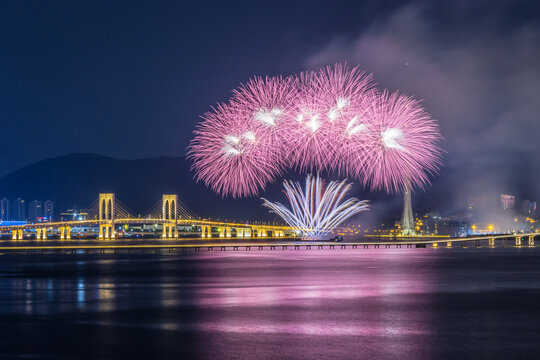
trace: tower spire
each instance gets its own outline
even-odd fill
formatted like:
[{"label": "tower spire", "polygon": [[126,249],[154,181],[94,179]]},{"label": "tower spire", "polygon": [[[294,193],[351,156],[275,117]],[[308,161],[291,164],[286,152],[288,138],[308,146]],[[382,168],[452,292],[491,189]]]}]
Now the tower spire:
[{"label": "tower spire", "polygon": [[415,236],[416,234],[413,214],[412,207],[411,192],[411,188],[410,181],[407,181],[405,185],[403,200],[403,209],[401,223],[401,234],[404,236]]}]

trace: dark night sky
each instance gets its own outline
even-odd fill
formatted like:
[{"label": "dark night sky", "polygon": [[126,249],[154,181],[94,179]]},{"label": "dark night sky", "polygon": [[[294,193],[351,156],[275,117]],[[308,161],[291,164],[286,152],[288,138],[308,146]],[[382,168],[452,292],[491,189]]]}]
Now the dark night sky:
[{"label": "dark night sky", "polygon": [[[77,1],[1,1],[0,8],[0,100],[1,141],[0,176],[41,159],[74,152],[88,152],[123,158],[135,158],[184,154],[199,116],[217,102],[226,100],[233,88],[253,75],[289,74],[341,61],[361,66],[372,73],[382,88],[397,89],[423,99],[426,107],[440,122],[445,141],[447,167],[473,168],[496,188],[523,186],[523,181],[507,174],[528,170],[527,176],[539,177],[540,163],[537,159],[540,128],[540,13],[535,1],[425,1],[325,1],[241,2]],[[539,194],[537,180],[523,190],[526,196]],[[487,186],[481,178],[470,189]]]}]

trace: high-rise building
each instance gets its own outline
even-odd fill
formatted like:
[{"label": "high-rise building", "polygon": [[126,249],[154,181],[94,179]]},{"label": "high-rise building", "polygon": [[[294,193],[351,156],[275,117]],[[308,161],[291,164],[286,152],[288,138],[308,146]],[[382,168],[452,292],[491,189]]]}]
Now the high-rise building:
[{"label": "high-rise building", "polygon": [[43,203],[43,216],[45,220],[49,220],[50,221],[54,219],[54,202],[50,200],[48,200]]},{"label": "high-rise building", "polygon": [[522,210],[523,214],[528,215],[534,215],[536,212],[536,202],[531,201],[527,200],[523,200],[522,205]]},{"label": "high-rise building", "polygon": [[10,200],[6,198],[4,198],[0,200],[0,220],[3,221],[7,221],[11,220],[11,211]]},{"label": "high-rise building", "polygon": [[29,203],[28,220],[32,222],[37,222],[39,218],[40,220],[43,216],[42,211],[42,202],[38,200],[34,200]]},{"label": "high-rise building", "polygon": [[503,210],[510,209],[514,209],[515,205],[515,198],[513,195],[501,194],[500,197],[500,203],[501,207]]},{"label": "high-rise building", "polygon": [[13,201],[12,208],[12,215],[11,213],[12,220],[19,221],[24,221],[26,220],[25,207],[25,201],[19,197]]}]

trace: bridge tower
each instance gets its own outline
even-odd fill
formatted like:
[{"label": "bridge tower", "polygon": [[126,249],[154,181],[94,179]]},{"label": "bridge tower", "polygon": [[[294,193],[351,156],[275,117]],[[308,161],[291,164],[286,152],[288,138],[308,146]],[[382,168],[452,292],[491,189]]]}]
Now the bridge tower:
[{"label": "bridge tower", "polygon": [[164,220],[163,227],[163,238],[177,238],[178,236],[177,218],[178,200],[178,194],[164,194],[162,200],[163,207],[162,212],[162,219]]},{"label": "bridge tower", "polygon": [[100,223],[99,226],[99,239],[114,239],[115,235],[114,229],[115,207],[115,193],[100,193],[99,196],[98,209]]},{"label": "bridge tower", "polygon": [[416,235],[414,219],[412,207],[411,192],[411,187],[410,182],[407,182],[405,186],[404,192],[403,209],[401,223],[401,232],[403,236],[414,236]]}]

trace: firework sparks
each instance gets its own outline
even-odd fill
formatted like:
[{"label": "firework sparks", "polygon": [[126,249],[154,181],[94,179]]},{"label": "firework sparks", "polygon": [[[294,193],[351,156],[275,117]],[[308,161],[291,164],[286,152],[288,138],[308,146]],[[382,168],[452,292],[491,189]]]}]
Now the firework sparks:
[{"label": "firework sparks", "polygon": [[331,171],[359,180],[368,188],[390,192],[402,191],[405,184],[409,183],[414,188],[423,188],[429,181],[429,176],[437,171],[440,165],[440,151],[438,144],[441,138],[437,124],[423,109],[418,101],[398,93],[378,92],[372,87],[372,77],[359,70],[337,64],[319,71],[302,73],[299,77],[255,77],[233,92],[233,98],[225,105],[221,105],[203,116],[203,121],[198,127],[189,149],[197,179],[224,196],[240,197],[257,195],[269,182],[273,182],[287,167],[307,171]]},{"label": "firework sparks", "polygon": [[360,201],[355,198],[350,198],[344,201],[344,198],[351,188],[351,184],[344,180],[340,182],[332,181],[326,187],[322,178],[308,175],[306,181],[305,190],[302,190],[300,184],[289,181],[284,181],[284,188],[291,206],[291,210],[279,203],[273,203],[263,198],[265,206],[285,220],[304,239],[322,239],[342,222],[354,215],[360,212],[368,209],[367,201]]},{"label": "firework sparks", "polygon": [[440,136],[436,122],[426,113],[417,100],[398,93],[383,92],[367,107],[362,115],[365,123],[361,141],[350,143],[352,151],[360,155],[351,159],[351,172],[367,186],[374,190],[383,190],[389,192],[401,192],[408,181],[412,187],[423,188],[429,181],[429,174],[436,172],[440,164],[440,150],[437,145]]},{"label": "firework sparks", "polygon": [[294,111],[293,121],[288,124],[291,131],[287,132],[286,141],[290,149],[294,150],[291,154],[291,164],[302,170],[318,170],[325,169],[333,171],[337,170],[342,166],[341,155],[341,135],[345,130],[346,122],[354,116],[359,107],[364,106],[372,91],[372,75],[367,75],[356,67],[352,69],[337,63],[335,66],[322,69],[318,72],[309,72],[301,74],[299,78],[300,90]]},{"label": "firework sparks", "polygon": [[198,180],[203,181],[208,187],[221,194],[236,197],[254,196],[270,182],[274,181],[283,171],[283,161],[273,139],[269,137],[264,124],[254,123],[237,111],[237,108],[229,105],[220,105],[212,113],[208,113],[203,116],[204,120],[195,132],[196,136],[190,146],[189,156],[194,160],[192,168],[195,172]]}]

